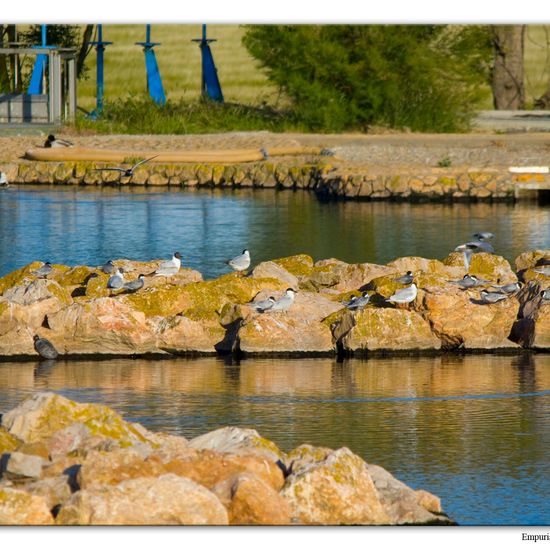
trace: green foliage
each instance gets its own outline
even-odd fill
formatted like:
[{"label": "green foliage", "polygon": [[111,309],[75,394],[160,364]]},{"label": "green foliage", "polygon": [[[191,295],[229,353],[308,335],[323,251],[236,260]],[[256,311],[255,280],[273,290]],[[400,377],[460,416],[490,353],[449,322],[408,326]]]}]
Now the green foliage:
[{"label": "green foliage", "polygon": [[438,164],[438,167],[449,167],[453,164],[452,163],[451,159],[447,156],[439,160],[437,164]]},{"label": "green foliage", "polygon": [[287,113],[282,113],[268,107],[258,108],[236,104],[220,104],[207,101],[187,102],[182,100],[175,102],[168,100],[164,106],[158,106],[149,97],[144,95],[105,103],[103,111],[98,120],[93,121],[79,115],[75,124],[78,130],[92,129],[100,133],[157,134],[196,134],[214,132],[268,130],[276,132],[288,130],[303,131],[304,127],[295,122],[294,118]]},{"label": "green foliage", "polygon": [[477,103],[482,97],[481,87],[486,82],[491,50],[486,48],[488,31],[482,26],[461,27],[440,25],[249,25],[242,42],[266,70],[269,79],[291,98],[294,116],[310,129],[320,131],[365,130],[370,124],[400,128],[407,127],[414,131],[454,131],[466,129]]},{"label": "green foliage", "polygon": [[[78,48],[80,44],[80,27],[77,25],[51,25],[49,23],[46,27],[46,44],[67,48]],[[20,41],[32,45],[38,45],[42,44],[41,25],[31,25],[28,30],[19,34]]]}]

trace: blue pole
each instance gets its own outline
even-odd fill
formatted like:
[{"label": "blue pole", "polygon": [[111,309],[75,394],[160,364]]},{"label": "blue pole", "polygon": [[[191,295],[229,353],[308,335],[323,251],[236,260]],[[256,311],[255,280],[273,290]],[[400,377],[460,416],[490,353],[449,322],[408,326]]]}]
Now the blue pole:
[{"label": "blue pole", "polygon": [[[30,83],[28,89],[28,94],[42,94],[44,90],[44,84],[45,72],[47,61],[47,54],[38,54],[34,65]],[[47,47],[47,37],[46,39],[47,26],[44,24],[41,25],[41,48]]]},{"label": "blue pole", "polygon": [[136,43],[137,45],[141,45],[144,51],[147,77],[147,89],[150,96],[157,105],[163,105],[166,103],[166,99],[158,65],[154,51],[154,47],[161,43],[151,42],[151,24],[146,24],[146,41]]},{"label": "blue pole", "polygon": [[90,118],[95,119],[100,115],[103,108],[104,84],[104,56],[105,46],[113,43],[111,42],[103,41],[102,24],[97,24],[98,29],[97,41],[89,43],[96,46],[97,63],[96,72],[96,108],[89,116]]}]

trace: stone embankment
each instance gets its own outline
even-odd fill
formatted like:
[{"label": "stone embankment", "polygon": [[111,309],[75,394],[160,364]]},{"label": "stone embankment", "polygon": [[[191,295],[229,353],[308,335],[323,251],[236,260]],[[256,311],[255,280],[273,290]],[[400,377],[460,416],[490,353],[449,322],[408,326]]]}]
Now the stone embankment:
[{"label": "stone embankment", "polygon": [[12,184],[105,185],[167,186],[187,188],[206,187],[238,189],[243,188],[305,189],[326,197],[348,199],[370,199],[456,201],[482,200],[513,201],[528,189],[548,188],[545,174],[514,174],[503,168],[479,169],[464,167],[442,168],[424,168],[369,166],[351,166],[336,160],[306,157],[239,164],[149,164],[139,168],[131,178],[122,178],[118,172],[99,170],[109,164],[96,162],[29,162],[4,165],[3,170]]},{"label": "stone embankment", "polygon": [[1,415],[0,438],[0,525],[357,525],[454,524],[443,511],[438,497],[422,489],[412,490],[380,466],[369,464],[346,448],[332,449],[304,444],[286,453],[252,429],[226,427],[189,439],[164,433],[153,433],[138,424],[124,421],[116,412],[103,405],[76,403],[54,393],[38,393]]},{"label": "stone embankment", "polygon": [[[333,258],[315,262],[306,254],[259,263],[248,275],[230,273],[206,282],[199,272],[184,267],[171,277],[151,276],[160,261],[146,263],[117,259],[114,264],[123,268],[127,281],[145,273],[145,285],[136,292],[124,289],[113,291],[107,288],[108,275],[95,267],[55,265],[46,279],[32,274],[42,263],[34,262],[0,279],[0,357],[30,359],[38,357],[32,344],[35,333],[51,341],[61,355],[95,357],[149,355],[159,356],[228,353],[251,355],[362,355],[380,352],[400,353],[437,352],[444,350],[469,351],[501,351],[527,349],[550,350],[550,301],[543,299],[542,291],[550,287],[550,277],[544,273],[550,264],[550,249],[524,252],[515,261],[515,269],[501,256],[479,252],[472,256],[469,273],[486,281],[480,287],[464,289],[456,283],[465,273],[462,254],[454,252],[442,261],[417,257],[400,258],[385,265],[369,264],[348,264]],[[403,285],[394,280],[410,270],[418,289],[417,297],[407,306],[395,306],[386,300]],[[281,297],[288,287],[298,291],[288,311],[257,311],[249,302]],[[523,285],[520,290],[495,303],[484,303],[479,291],[518,281]],[[362,311],[350,311],[341,302],[363,292],[369,293],[370,301]]]}]

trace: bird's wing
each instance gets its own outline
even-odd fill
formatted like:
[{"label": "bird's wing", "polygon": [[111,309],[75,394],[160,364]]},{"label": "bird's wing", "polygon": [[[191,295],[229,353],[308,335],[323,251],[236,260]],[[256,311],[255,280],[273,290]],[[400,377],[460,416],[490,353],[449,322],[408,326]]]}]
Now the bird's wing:
[{"label": "bird's wing", "polygon": [[118,167],[107,167],[105,168],[96,168],[93,170],[100,171],[108,171],[106,170],[114,171],[118,171],[124,173],[126,172],[126,170],[122,168]]},{"label": "bird's wing", "polygon": [[133,166],[132,166],[131,170],[133,170],[138,167],[138,166],[142,164],[150,161],[155,158],[159,156],[160,155],[156,155],[147,159],[144,159],[140,161]]}]

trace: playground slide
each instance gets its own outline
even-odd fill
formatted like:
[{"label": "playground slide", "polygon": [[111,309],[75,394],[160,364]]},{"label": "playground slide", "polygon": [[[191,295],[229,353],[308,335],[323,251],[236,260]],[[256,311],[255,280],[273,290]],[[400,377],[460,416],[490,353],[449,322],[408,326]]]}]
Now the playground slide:
[{"label": "playground slide", "polygon": [[[125,163],[133,163],[141,159],[156,157],[150,162],[165,163],[236,163],[260,161],[265,159],[264,155],[260,150],[252,149],[180,151],[128,150],[116,150],[74,147],[65,147],[61,148],[37,148],[26,151],[24,158],[37,161],[85,161]],[[321,154],[322,149],[318,147],[274,147],[267,150],[268,157],[294,155],[317,155]]]}]

